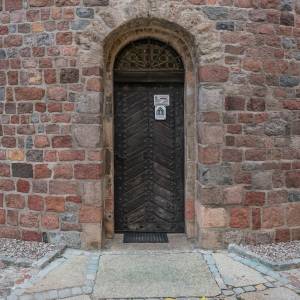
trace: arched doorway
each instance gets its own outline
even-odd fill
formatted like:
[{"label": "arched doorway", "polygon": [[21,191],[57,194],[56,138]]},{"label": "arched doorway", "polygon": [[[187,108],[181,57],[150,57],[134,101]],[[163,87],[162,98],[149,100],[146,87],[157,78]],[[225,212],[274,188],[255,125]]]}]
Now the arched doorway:
[{"label": "arched doorway", "polygon": [[150,38],[146,38],[128,43],[117,55],[114,66],[114,164],[115,232],[137,231],[142,232],[185,232],[184,211],[184,188],[185,184],[184,175],[184,76],[184,66],[180,57],[172,47],[160,41]]}]

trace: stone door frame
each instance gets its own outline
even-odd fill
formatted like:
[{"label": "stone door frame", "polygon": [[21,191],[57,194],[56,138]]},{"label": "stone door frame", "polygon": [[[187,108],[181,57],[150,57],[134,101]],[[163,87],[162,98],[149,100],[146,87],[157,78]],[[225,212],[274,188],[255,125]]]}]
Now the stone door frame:
[{"label": "stone door frame", "polygon": [[192,35],[179,25],[165,20],[153,18],[139,18],[127,22],[111,32],[104,40],[103,56],[104,60],[103,80],[104,84],[103,127],[103,146],[105,153],[105,175],[103,188],[104,202],[102,240],[106,239],[110,239],[114,237],[114,161],[114,143],[113,138],[114,134],[113,93],[114,80],[113,76],[114,62],[120,50],[129,43],[139,39],[150,38],[159,40],[173,47],[181,57],[184,64],[185,70],[184,105],[184,116],[185,160],[184,165],[185,171],[185,231],[188,238],[192,238],[196,237],[195,209],[196,194],[197,134],[196,126],[198,87],[197,73],[194,42]]}]

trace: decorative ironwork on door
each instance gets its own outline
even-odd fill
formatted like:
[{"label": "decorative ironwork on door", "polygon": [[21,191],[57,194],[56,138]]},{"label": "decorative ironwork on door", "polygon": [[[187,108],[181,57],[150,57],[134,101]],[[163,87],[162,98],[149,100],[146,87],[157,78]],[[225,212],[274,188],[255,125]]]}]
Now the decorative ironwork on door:
[{"label": "decorative ironwork on door", "polygon": [[180,72],[184,72],[184,66],[182,61],[180,57],[175,50],[166,44],[161,42],[157,40],[149,39],[144,39],[133,42],[128,45],[121,51],[116,60],[114,67],[115,71],[123,71],[127,72],[142,71],[152,72],[150,71]]}]

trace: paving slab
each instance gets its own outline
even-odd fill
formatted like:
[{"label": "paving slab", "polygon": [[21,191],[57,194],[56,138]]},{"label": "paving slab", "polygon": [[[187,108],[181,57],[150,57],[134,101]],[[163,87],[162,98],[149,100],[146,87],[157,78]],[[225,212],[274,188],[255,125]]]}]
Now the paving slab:
[{"label": "paving slab", "polygon": [[142,254],[124,255],[120,254],[116,255],[112,254],[103,255],[100,259],[99,269],[93,296],[96,299],[111,298],[135,298],[176,297],[193,297],[208,296],[212,297],[220,294],[220,290],[212,276],[205,262],[199,253],[144,253]]},{"label": "paving slab", "polygon": [[287,278],[293,286],[299,289],[300,289],[300,268],[296,268],[298,269],[287,270],[289,271],[284,271],[279,274],[281,274]]},{"label": "paving slab", "polygon": [[26,293],[33,293],[46,291],[50,290],[59,289],[84,285],[85,281],[85,277],[86,267],[88,257],[85,255],[74,256],[69,258],[62,264],[48,273],[45,277],[35,283],[34,286],[26,290]]},{"label": "paving slab", "polygon": [[119,251],[138,251],[142,250],[153,251],[163,251],[168,250],[173,251],[171,250],[182,251],[189,251],[193,250],[193,245],[192,241],[188,240],[185,234],[168,234],[168,238],[169,242],[167,243],[123,243],[123,234],[115,234],[114,239],[110,240],[107,240],[103,250],[114,251],[114,252]]},{"label": "paving slab", "polygon": [[240,287],[252,285],[257,285],[268,281],[258,272],[253,269],[238,262],[234,260],[224,253],[214,253],[213,256],[220,273],[222,276],[225,284],[230,285],[236,287]]},{"label": "paving slab", "polygon": [[68,298],[63,298],[66,300],[90,300],[91,298],[87,295],[79,295],[81,296],[76,296]]},{"label": "paving slab", "polygon": [[300,296],[288,289],[283,287],[278,287],[280,288],[274,288],[259,292],[256,292],[243,294],[239,296],[241,300],[300,300]]}]

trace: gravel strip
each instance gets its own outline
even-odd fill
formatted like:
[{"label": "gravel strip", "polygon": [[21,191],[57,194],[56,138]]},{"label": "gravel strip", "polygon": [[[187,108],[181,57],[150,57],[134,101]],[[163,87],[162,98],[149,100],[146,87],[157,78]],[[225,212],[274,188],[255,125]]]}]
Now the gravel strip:
[{"label": "gravel strip", "polygon": [[26,241],[11,239],[4,238],[0,238],[0,256],[4,256],[8,257],[28,259],[33,260],[37,260],[41,258],[50,252],[59,249],[58,245],[51,244],[39,242]]},{"label": "gravel strip", "polygon": [[253,246],[255,245],[242,245],[245,249],[253,252],[256,254],[273,262],[280,262],[280,263],[288,261],[294,259],[300,258],[300,241],[290,241],[292,242],[281,243],[265,244],[259,245]]}]

